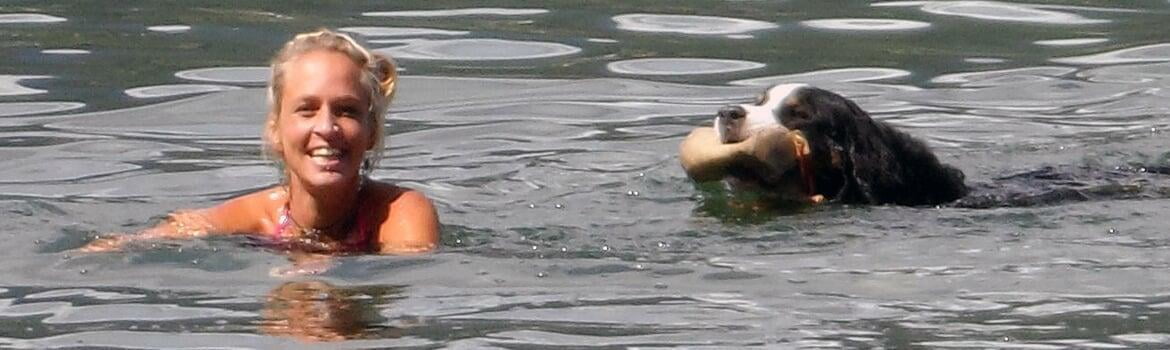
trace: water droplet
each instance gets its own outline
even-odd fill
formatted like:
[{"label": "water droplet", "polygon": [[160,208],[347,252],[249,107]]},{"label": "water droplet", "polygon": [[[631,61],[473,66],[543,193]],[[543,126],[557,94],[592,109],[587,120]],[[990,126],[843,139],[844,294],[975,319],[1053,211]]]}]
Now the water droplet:
[{"label": "water droplet", "polygon": [[542,278],[547,277],[547,273],[543,272],[538,272],[536,276],[539,278]]},{"label": "water droplet", "polygon": [[1118,233],[1118,231],[1114,228],[1110,228],[1107,230],[1107,234],[1113,235]]},{"label": "water droplet", "polygon": [[220,249],[217,247],[212,247],[212,252],[218,252]]},{"label": "water droplet", "polygon": [[1155,127],[1151,127],[1150,130],[1151,133],[1157,133],[1158,131],[1159,130]]},{"label": "water droplet", "polygon": [[660,241],[656,243],[659,248],[668,248],[669,246],[669,244],[665,242]]},{"label": "water droplet", "polygon": [[643,177],[646,175],[642,172],[639,172],[637,176],[639,177]]},{"label": "water droplet", "polygon": [[669,287],[664,283],[662,283],[658,282],[660,283],[655,283],[654,286],[655,289],[665,289]]},{"label": "water droplet", "polygon": [[1060,146],[1059,145],[1058,150],[1064,150],[1067,148],[1064,146]]},{"label": "water droplet", "polygon": [[1147,169],[1143,167],[1141,168],[1139,168],[1138,171],[1140,173],[1146,173],[1147,171]]},{"label": "water droplet", "polygon": [[86,269],[82,269],[79,271],[81,275],[87,274],[88,271]]},{"label": "water droplet", "polygon": [[177,253],[183,253],[183,248],[181,247],[179,247],[176,249]]},{"label": "water droplet", "polygon": [[640,264],[637,264],[633,267],[637,270],[643,270],[645,269],[644,265]]},{"label": "water droplet", "polygon": [[538,246],[534,245],[530,248],[533,250],[538,250]]},{"label": "water droplet", "polygon": [[601,248],[602,251],[609,251],[610,249],[611,248],[607,245],[603,245]]},{"label": "water droplet", "polygon": [[33,243],[36,245],[39,245],[44,243],[44,241],[40,239],[35,239]]},{"label": "water droplet", "polygon": [[456,239],[455,244],[460,245],[464,244],[463,243],[461,239]]},{"label": "water droplet", "polygon": [[199,260],[198,259],[194,259],[191,261],[193,265],[197,265],[199,264]]},{"label": "water droplet", "polygon": [[567,252],[567,247],[561,247],[560,250],[562,252]]},{"label": "water droplet", "polygon": [[64,254],[62,258],[63,260],[67,260],[71,259],[71,255],[67,254]]},{"label": "water droplet", "polygon": [[564,207],[564,205],[560,204],[555,204],[555,208],[558,209],[563,209]]},{"label": "water droplet", "polygon": [[528,203],[528,208],[532,209],[536,207],[535,204],[530,203],[529,205]]},{"label": "water droplet", "polygon": [[641,194],[637,191],[631,190],[627,192],[627,196],[635,196],[635,197],[640,195]]},{"label": "water droplet", "polygon": [[32,332],[33,330],[33,328],[31,327],[26,327],[25,330],[27,332]]}]

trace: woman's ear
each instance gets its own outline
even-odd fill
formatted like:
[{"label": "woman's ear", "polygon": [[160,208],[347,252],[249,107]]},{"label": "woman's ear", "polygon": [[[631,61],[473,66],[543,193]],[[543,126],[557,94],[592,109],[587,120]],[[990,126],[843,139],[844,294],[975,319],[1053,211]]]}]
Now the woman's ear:
[{"label": "woman's ear", "polygon": [[388,57],[382,55],[374,54],[373,57],[372,69],[374,74],[377,78],[383,94],[388,100],[392,100],[396,91],[397,75],[397,67],[393,60]]},{"label": "woman's ear", "polygon": [[282,155],[282,141],[280,137],[279,130],[276,120],[276,117],[270,115],[265,123],[264,132],[264,138],[270,151],[275,155]]}]

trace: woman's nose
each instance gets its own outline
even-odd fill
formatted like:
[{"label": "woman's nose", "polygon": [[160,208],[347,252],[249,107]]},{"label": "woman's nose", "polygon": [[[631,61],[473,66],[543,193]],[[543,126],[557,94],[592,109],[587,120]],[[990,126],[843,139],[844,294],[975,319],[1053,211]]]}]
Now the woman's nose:
[{"label": "woman's nose", "polygon": [[337,117],[327,108],[322,108],[314,118],[313,132],[322,135],[330,135],[339,131],[339,127],[337,123]]}]

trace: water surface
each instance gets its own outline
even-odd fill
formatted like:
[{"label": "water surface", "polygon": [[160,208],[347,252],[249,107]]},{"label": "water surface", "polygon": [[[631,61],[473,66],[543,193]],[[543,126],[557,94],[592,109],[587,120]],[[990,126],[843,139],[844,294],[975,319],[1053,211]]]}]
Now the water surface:
[{"label": "water surface", "polygon": [[[301,348],[629,348],[1166,348],[1170,343],[1169,244],[1162,215],[1170,210],[1166,129],[1170,121],[1170,48],[1164,30],[1170,3],[930,1],[868,3],[683,1],[655,5],[615,2],[349,2],[312,6],[262,2],[204,3],[15,1],[0,9],[0,207],[0,245],[7,253],[0,270],[0,348]],[[443,221],[443,250],[422,257],[341,257],[322,275],[284,276],[290,257],[236,238],[156,243],[120,253],[93,255],[70,252],[96,234],[141,230],[172,209],[204,206],[275,183],[278,171],[259,152],[266,60],[290,34],[323,26],[346,29],[399,59],[403,81],[389,120],[388,156],[373,176],[422,190],[434,199]],[[693,186],[676,159],[677,144],[691,128],[709,123],[717,107],[749,99],[769,84],[805,81],[852,97],[875,116],[928,141],[943,160],[965,171],[972,186],[997,189],[1016,174],[1053,174],[1063,183],[1008,182],[1011,191],[1058,185],[1096,191],[1090,199],[991,209],[830,206],[795,212],[758,213],[735,206],[718,186]],[[339,344],[315,344],[304,340],[345,341]]]}]

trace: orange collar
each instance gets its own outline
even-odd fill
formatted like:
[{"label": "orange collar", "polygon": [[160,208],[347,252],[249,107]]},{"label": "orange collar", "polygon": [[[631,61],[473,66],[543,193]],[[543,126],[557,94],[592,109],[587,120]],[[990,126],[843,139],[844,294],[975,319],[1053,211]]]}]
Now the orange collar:
[{"label": "orange collar", "polygon": [[802,182],[802,189],[805,195],[811,197],[816,195],[815,190],[815,180],[810,161],[810,155],[811,151],[806,140],[801,133],[797,132],[795,136],[791,138],[794,146],[794,154]]}]

